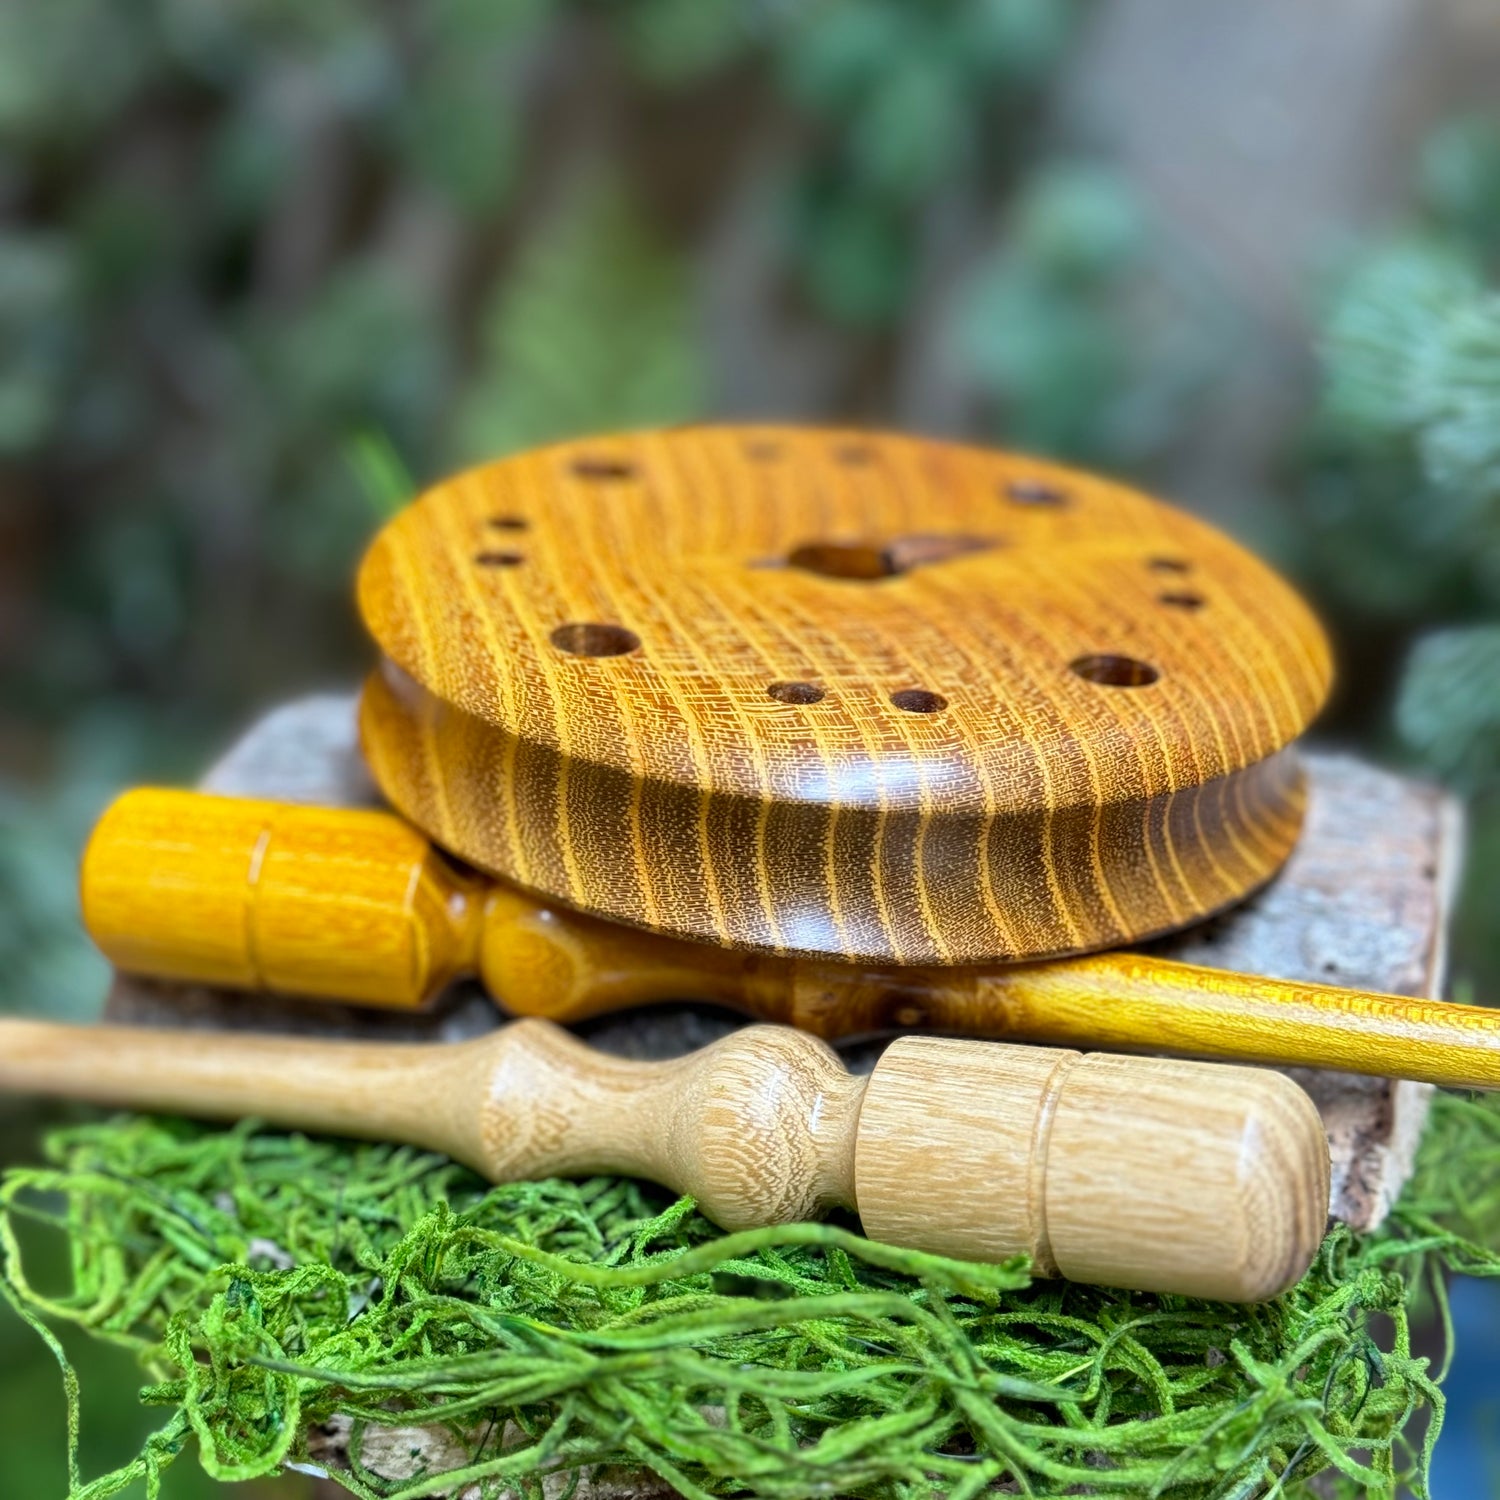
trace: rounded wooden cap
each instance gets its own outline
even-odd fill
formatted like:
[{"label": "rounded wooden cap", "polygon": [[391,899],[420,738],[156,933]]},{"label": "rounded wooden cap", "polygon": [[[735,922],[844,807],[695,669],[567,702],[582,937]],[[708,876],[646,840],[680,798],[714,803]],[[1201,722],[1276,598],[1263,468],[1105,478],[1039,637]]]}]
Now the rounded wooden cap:
[{"label": "rounded wooden cap", "polygon": [[367,756],[385,794],[436,839],[472,863],[584,910],[718,944],[889,963],[995,962],[1111,946],[1186,924],[1239,898],[1274,873],[1293,845],[1302,811],[1300,777],[1286,750],[1321,705],[1331,678],[1326,640],[1303,602],[1270,570],[1213,528],[1125,487],[1033,458],[895,435],[786,428],[704,427],[606,437],[533,451],[462,474],[430,491],[379,533],[359,572],[359,607],[386,660],[366,688],[362,722]]},{"label": "rounded wooden cap", "polygon": [[1284,1291],[1304,1274],[1325,1235],[1330,1191],[1329,1152],[1320,1116],[1306,1093],[1286,1075],[1268,1069],[912,1036],[895,1042],[876,1065],[860,1109],[854,1167],[855,1193],[863,1225],[870,1236],[966,1259],[995,1260],[1026,1253],[1038,1273],[1091,1283],[1233,1301],[1259,1301]]}]

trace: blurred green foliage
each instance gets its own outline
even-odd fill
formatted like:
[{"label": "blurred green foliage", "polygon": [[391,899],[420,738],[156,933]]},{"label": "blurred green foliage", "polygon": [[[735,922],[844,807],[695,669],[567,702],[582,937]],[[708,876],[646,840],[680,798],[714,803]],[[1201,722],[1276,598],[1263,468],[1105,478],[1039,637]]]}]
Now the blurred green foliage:
[{"label": "blurred green foliage", "polygon": [[[744,368],[759,368],[784,417],[891,421],[933,372],[962,393],[949,424],[1145,477],[1194,423],[1236,334],[1211,276],[1151,213],[1131,181],[1047,128],[1047,106],[1090,6],[1080,0],[229,0],[0,0],[0,1006],[83,1016],[97,1006],[105,972],[77,930],[72,876],[84,829],[111,789],[132,778],[188,779],[256,708],[312,685],[349,682],[366,658],[348,599],[352,565],[373,527],[419,483],[472,458],[579,430],[680,420],[725,410]],[[1483,995],[1500,990],[1500,936],[1482,901],[1500,866],[1500,123],[1462,120],[1436,133],[1421,156],[1411,223],[1351,258],[1321,307],[1322,397],[1282,484],[1298,571],[1335,623],[1349,689],[1340,724],[1446,778],[1474,800],[1472,875],[1456,953],[1460,974]],[[42,1424],[8,1396],[0,1401],[0,1451]]]},{"label": "blurred green foliage", "polygon": [[511,274],[493,290],[481,313],[481,363],[456,412],[455,447],[469,462],[581,432],[683,420],[698,414],[705,395],[705,377],[694,341],[686,270],[617,190],[596,183],[588,186],[526,246]]},{"label": "blurred green foliage", "polygon": [[1228,313],[1186,265],[1164,266],[1173,249],[1154,229],[1125,179],[1097,165],[1063,158],[1030,172],[1006,207],[995,247],[981,259],[958,303],[953,329],[954,349],[984,401],[991,427],[1017,446],[1125,468],[1138,468],[1179,433],[1195,392],[1219,370]]},{"label": "blurred green foliage", "polygon": [[1418,637],[1408,660],[1397,705],[1397,721],[1402,737],[1430,767],[1445,774],[1457,787],[1477,790],[1494,787],[1500,776],[1500,621],[1429,631]]},{"label": "blurred green foliage", "polygon": [[1487,998],[1500,990],[1500,928],[1492,917],[1500,854],[1500,280],[1500,121],[1466,118],[1443,127],[1428,141],[1420,166],[1417,219],[1390,238],[1363,250],[1335,281],[1324,314],[1321,354],[1325,377],[1321,404],[1312,426],[1303,483],[1302,564],[1340,625],[1365,703],[1364,720],[1379,735],[1388,722],[1407,755],[1469,797],[1472,834],[1469,877],[1456,932],[1459,973]]}]

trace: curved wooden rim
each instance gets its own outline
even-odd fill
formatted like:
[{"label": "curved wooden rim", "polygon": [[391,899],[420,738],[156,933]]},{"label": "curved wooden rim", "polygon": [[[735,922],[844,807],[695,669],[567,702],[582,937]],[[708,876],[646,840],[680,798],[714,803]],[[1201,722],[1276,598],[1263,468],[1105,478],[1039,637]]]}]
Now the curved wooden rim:
[{"label": "curved wooden rim", "polygon": [[[878,964],[987,964],[1044,958],[1131,943],[1187,926],[1242,899],[1274,875],[1296,844],[1304,807],[1302,770],[1291,747],[1229,776],[1160,796],[1098,808],[1055,809],[989,823],[973,814],[897,816],[804,803],[764,809],[745,799],[634,784],[612,768],[562,764],[553,750],[523,743],[440,702],[389,665],[366,680],[359,725],[366,759],[381,790],[398,809],[449,851],[477,867],[580,910],[675,936],[735,947]],[[693,865],[694,839],[675,865],[657,860],[649,888],[637,878],[641,848],[682,849],[683,827],[709,828],[711,846],[735,855],[729,866],[759,867],[768,899],[710,903],[707,872]],[[589,843],[569,853],[552,840],[559,794],[588,808]],[[840,840],[839,887],[830,890],[826,858],[797,858],[798,851],[822,851],[830,839]],[[1175,873],[1168,879],[1142,878],[1147,868]]]}]

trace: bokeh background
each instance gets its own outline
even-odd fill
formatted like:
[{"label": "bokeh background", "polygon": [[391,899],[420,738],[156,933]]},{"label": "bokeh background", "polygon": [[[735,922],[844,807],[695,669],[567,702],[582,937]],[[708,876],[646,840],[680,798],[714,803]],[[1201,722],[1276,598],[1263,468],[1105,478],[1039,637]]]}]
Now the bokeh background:
[{"label": "bokeh background", "polygon": [[[1446,781],[1469,800],[1472,856],[1454,930],[1454,990],[1465,999],[1500,999],[1500,112],[1500,8],[1481,0],[623,0],[0,0],[0,1007],[86,1018],[98,1010],[106,975],[76,924],[74,866],[88,823],[114,788],[132,779],[189,780],[257,709],[309,688],[352,683],[368,658],[349,602],[353,564],[376,524],[416,486],[467,461],[580,431],[718,416],[852,421],[991,440],[1059,455],[1134,479],[1221,523],[1298,577],[1336,633],[1343,684],[1322,733]],[[63,1399],[47,1351],[0,1309],[0,1493],[63,1494]],[[1481,1494],[1500,1392],[1492,1351],[1500,1304],[1461,1290],[1473,1358],[1461,1352],[1436,1493]],[[85,1468],[122,1461],[150,1424],[128,1356],[70,1347],[85,1368]],[[0,1102],[0,1152],[30,1156],[43,1110]],[[214,1491],[189,1462],[170,1471],[164,1494],[182,1500]],[[311,1491],[296,1477],[241,1493],[292,1500]]]}]

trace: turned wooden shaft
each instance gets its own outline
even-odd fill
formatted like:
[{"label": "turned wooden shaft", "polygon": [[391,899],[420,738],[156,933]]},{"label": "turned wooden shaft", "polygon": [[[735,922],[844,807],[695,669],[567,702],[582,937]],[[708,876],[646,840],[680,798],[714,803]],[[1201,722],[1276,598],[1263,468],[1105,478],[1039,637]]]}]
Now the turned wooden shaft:
[{"label": "turned wooden shaft", "polygon": [[293,1128],[366,1138],[401,1140],[441,1151],[479,1167],[472,1153],[472,1115],[487,1075],[485,1060],[466,1047],[407,1047],[291,1037],[124,1027],[80,1027],[5,1017],[0,1020],[0,1089],[44,1094],[207,1119],[232,1119],[253,1116]]},{"label": "turned wooden shaft", "polygon": [[1039,1273],[1132,1288],[1241,1301],[1272,1297],[1303,1274],[1323,1235],[1329,1196],[1328,1144],[1309,1098],[1285,1076],[1263,1070],[937,1038],[904,1038],[888,1048],[869,1080],[851,1077],[825,1042],[785,1027],[751,1026],[680,1060],[638,1063],[600,1055],[548,1022],[530,1019],[460,1045],[382,1044],[0,1021],[0,1087],[223,1119],[251,1115],[288,1127],[401,1140],[445,1152],[497,1181],[606,1172],[650,1177],[696,1197],[706,1214],[728,1230],[808,1220],[837,1205],[856,1208],[872,1238],[964,1258],[995,1261],[1026,1253]]},{"label": "turned wooden shaft", "polygon": [[1455,1088],[1500,1089],[1500,1012],[1481,1006],[1366,992],[1310,983],[1268,979],[1125,952],[1114,952],[976,977],[970,1002],[974,1012],[1008,1020],[979,1033],[1116,1049],[1148,1049],[1211,1058],[1327,1068],[1382,1077],[1407,1078]]},{"label": "turned wooden shaft", "polygon": [[992,969],[865,969],[856,965],[773,957],[666,938],[566,910],[456,867],[404,820],[385,812],[316,808],[142,788],[124,795],[105,813],[86,851],[81,888],[86,926],[107,956],[125,970],[200,982],[408,1008],[419,1006],[460,974],[476,972],[511,1012],[569,1022],[634,1004],[679,998],[714,1000],[827,1038],[911,1028],[1126,1050],[1170,1051],[1235,1060],[1337,1068],[1461,1087],[1500,1087],[1500,1011],[1243,975],[1121,952]]}]

